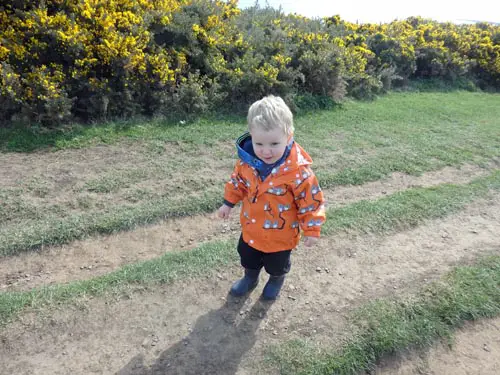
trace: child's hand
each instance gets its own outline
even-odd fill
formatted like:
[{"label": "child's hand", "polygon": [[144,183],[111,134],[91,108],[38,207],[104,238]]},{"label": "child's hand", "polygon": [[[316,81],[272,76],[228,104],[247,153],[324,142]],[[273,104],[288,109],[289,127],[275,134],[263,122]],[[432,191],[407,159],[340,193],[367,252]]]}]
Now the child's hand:
[{"label": "child's hand", "polygon": [[315,245],[317,243],[318,239],[317,237],[304,237],[304,245],[307,247],[311,247]]},{"label": "child's hand", "polygon": [[218,211],[218,217],[222,219],[228,219],[231,213],[232,209],[232,208],[224,204],[224,205],[221,206]]}]

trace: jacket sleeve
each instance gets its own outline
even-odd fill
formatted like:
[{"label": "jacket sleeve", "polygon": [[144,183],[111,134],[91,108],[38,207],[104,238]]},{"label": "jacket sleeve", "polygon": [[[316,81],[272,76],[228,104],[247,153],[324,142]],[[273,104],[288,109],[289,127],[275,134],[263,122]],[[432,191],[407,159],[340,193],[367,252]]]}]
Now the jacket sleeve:
[{"label": "jacket sleeve", "polygon": [[299,179],[293,189],[294,197],[298,212],[298,219],[304,236],[313,237],[319,237],[322,225],[326,219],[325,200],[317,178],[309,167],[307,167],[301,170],[301,179]]},{"label": "jacket sleeve", "polygon": [[238,161],[235,166],[232,174],[229,181],[225,184],[224,199],[224,204],[233,207],[243,199],[247,194],[248,189],[240,173],[241,171],[241,165],[239,161]]}]

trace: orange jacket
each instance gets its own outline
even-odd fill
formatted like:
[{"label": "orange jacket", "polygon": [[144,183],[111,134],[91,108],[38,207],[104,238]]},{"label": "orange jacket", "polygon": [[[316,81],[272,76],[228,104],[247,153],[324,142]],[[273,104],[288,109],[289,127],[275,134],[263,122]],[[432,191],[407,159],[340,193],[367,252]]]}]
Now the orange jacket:
[{"label": "orange jacket", "polygon": [[226,183],[224,197],[226,204],[234,206],[242,200],[242,206],[240,218],[242,229],[243,240],[255,249],[268,253],[293,249],[298,245],[300,238],[300,228],[305,236],[319,237],[322,224],[325,220],[325,201],[317,179],[310,167],[312,159],[298,144],[293,142],[288,155],[281,165],[275,167],[269,175],[262,181],[256,168],[249,163],[241,160],[241,148],[237,147],[240,157],[236,164],[230,180]]}]

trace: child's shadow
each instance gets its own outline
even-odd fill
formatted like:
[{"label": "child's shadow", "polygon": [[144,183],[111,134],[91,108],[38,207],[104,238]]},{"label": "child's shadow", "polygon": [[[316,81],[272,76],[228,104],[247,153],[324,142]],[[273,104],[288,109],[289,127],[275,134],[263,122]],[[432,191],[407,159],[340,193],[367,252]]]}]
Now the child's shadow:
[{"label": "child's shadow", "polygon": [[211,311],[198,319],[191,333],[185,338],[163,352],[151,366],[144,365],[144,357],[141,353],[137,355],[124,367],[116,375],[234,375],[244,354],[252,348],[256,341],[255,334],[262,320],[266,315],[272,303],[258,300],[248,312],[244,307],[247,299],[228,296],[225,303],[220,309]]}]

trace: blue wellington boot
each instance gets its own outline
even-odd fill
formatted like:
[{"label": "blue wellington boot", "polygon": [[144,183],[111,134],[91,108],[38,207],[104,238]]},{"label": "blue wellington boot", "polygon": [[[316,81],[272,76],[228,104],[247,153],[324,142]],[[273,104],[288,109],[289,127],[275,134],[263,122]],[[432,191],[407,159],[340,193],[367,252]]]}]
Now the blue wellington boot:
[{"label": "blue wellington boot", "polygon": [[271,276],[265,286],[262,294],[262,298],[265,300],[276,300],[279,295],[281,289],[283,285],[285,279],[285,275],[280,275],[282,276]]},{"label": "blue wellington boot", "polygon": [[245,276],[241,279],[235,282],[231,287],[230,294],[237,297],[242,296],[246,294],[252,290],[257,286],[259,279],[258,279],[260,272],[260,268],[259,270],[251,269],[245,269]]}]

